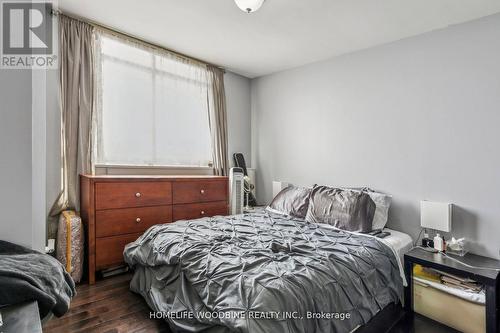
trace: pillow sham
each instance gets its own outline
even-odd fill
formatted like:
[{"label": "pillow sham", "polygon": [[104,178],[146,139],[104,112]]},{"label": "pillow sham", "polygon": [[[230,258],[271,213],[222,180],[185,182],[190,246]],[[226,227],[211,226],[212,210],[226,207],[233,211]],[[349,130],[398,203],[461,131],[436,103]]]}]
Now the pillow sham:
[{"label": "pillow sham", "polygon": [[279,192],[266,209],[269,212],[301,218],[305,218],[309,204],[309,195],[312,189],[308,188],[296,187],[297,186],[290,185]]},{"label": "pillow sham", "polygon": [[366,188],[353,188],[353,190],[362,192],[367,193],[374,202],[376,207],[372,224],[372,229],[374,230],[379,229],[383,229],[387,223],[388,219],[388,213],[392,200],[392,196],[390,195],[375,191],[369,188],[365,187]]},{"label": "pillow sham", "polygon": [[347,231],[362,232],[370,232],[372,229],[372,223],[376,207],[375,204],[368,194],[364,192],[347,189],[334,188],[325,186],[316,186],[311,191],[309,198],[309,206],[306,216],[306,221],[314,223],[326,223]]}]

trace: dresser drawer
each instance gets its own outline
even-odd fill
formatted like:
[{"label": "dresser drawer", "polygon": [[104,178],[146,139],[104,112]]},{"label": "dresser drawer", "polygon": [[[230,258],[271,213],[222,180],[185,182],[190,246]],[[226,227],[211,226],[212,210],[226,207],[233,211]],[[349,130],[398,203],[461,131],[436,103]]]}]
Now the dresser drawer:
[{"label": "dresser drawer", "polygon": [[130,234],[126,235],[116,236],[101,238],[96,238],[96,268],[97,270],[114,266],[120,264],[124,262],[123,256],[123,252],[125,245],[134,241],[143,234],[141,232],[136,234]]},{"label": "dresser drawer", "polygon": [[96,237],[102,237],[125,234],[142,232],[156,224],[168,223],[172,221],[172,206],[155,206],[153,207],[127,208],[117,209],[101,210],[96,212]]},{"label": "dresser drawer", "polygon": [[192,203],[202,202],[225,201],[228,197],[228,181],[190,181],[188,182],[175,182],[173,185],[173,204]]},{"label": "dresser drawer", "polygon": [[97,183],[96,186],[95,195],[96,209],[126,208],[131,207],[153,206],[158,205],[168,205],[172,203],[172,197],[171,182],[124,182],[122,183]]},{"label": "dresser drawer", "polygon": [[177,205],[173,207],[173,217],[174,221],[188,219],[195,219],[204,217],[208,217],[218,215],[228,215],[228,205],[226,201],[221,201],[219,202],[202,203],[194,204],[185,204]]}]

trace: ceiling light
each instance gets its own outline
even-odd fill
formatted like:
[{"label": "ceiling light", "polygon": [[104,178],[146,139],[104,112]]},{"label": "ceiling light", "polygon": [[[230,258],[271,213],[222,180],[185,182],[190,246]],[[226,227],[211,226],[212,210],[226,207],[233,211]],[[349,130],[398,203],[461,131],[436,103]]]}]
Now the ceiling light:
[{"label": "ceiling light", "polygon": [[261,7],[265,0],[235,0],[236,5],[243,11],[248,12],[246,13],[251,13],[256,11]]}]

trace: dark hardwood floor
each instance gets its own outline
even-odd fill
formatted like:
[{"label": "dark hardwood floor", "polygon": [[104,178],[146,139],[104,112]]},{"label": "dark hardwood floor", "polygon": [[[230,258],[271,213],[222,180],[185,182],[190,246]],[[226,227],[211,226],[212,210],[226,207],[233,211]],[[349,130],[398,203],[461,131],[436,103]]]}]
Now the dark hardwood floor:
[{"label": "dark hardwood floor", "polygon": [[[100,332],[116,333],[121,332],[170,332],[168,325],[162,320],[149,319],[150,310],[142,297],[129,291],[129,285],[132,274],[126,274],[98,281],[92,286],[84,284],[77,286],[77,296],[72,300],[70,310],[62,318],[54,318],[43,324],[43,331],[47,333]],[[405,313],[400,306],[393,306],[384,310],[383,316],[377,316],[378,323],[371,323],[370,327],[359,329],[358,333],[372,332],[385,333],[455,333],[456,331],[420,315]],[[396,322],[393,326],[387,332],[387,322]]]},{"label": "dark hardwood floor", "polygon": [[398,321],[388,333],[461,333],[456,330],[423,316],[416,314],[403,314],[402,318]]},{"label": "dark hardwood floor", "polygon": [[141,296],[132,293],[128,288],[132,274],[126,274],[98,281],[93,285],[84,284],[77,286],[77,296],[72,300],[70,310],[61,318],[54,318],[50,320],[43,325],[43,331],[56,333],[83,332],[111,332],[115,333],[122,332],[170,332],[168,324],[162,320],[149,319],[149,310],[148,306]]}]

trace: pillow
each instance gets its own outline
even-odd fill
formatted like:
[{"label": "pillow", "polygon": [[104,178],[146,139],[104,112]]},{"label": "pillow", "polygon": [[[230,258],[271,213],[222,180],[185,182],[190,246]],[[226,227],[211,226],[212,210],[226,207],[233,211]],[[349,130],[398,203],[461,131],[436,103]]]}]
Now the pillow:
[{"label": "pillow", "polygon": [[316,186],[311,191],[309,199],[309,206],[306,216],[306,221],[314,223],[326,223],[347,231],[362,232],[370,232],[372,229],[372,222],[376,208],[375,204],[368,194],[364,192],[347,189],[334,188],[325,186]]},{"label": "pillow", "polygon": [[388,213],[392,200],[392,196],[379,192],[377,192],[369,188],[363,188],[359,189],[353,189],[353,190],[362,192],[367,193],[374,202],[376,207],[372,224],[372,230],[379,229],[383,229],[387,223],[388,219]]},{"label": "pillow", "polygon": [[293,216],[291,217],[305,218],[309,204],[309,195],[312,189],[308,188],[297,187],[290,185],[279,192],[268,207],[265,209],[270,212],[279,214]]}]

